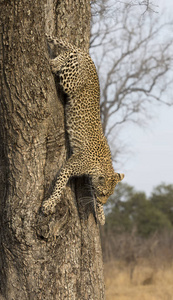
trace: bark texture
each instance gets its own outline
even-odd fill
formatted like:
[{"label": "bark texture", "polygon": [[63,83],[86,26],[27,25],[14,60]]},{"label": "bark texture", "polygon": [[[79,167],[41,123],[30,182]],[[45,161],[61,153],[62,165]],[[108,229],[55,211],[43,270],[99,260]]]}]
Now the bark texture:
[{"label": "bark texture", "polygon": [[53,76],[50,69],[48,50],[45,33],[61,37],[87,50],[89,46],[90,20],[90,2],[86,0],[46,1],[32,0],[1,1],[0,10],[1,90],[0,115],[0,227],[0,300],[33,299],[104,299],[103,268],[98,223],[97,225],[91,205],[83,204],[83,197],[91,198],[83,187],[87,179],[71,180],[65,191],[62,201],[58,204],[56,214],[45,218],[40,212],[40,207],[43,199],[49,195],[58,172],[69,154],[68,139],[65,132],[63,97],[58,90]]}]

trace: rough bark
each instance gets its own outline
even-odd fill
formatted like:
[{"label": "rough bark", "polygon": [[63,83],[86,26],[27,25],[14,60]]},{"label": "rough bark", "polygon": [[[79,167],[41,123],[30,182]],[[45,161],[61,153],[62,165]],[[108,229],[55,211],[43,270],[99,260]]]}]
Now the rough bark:
[{"label": "rough bark", "polygon": [[50,217],[44,217],[40,211],[41,202],[51,193],[52,187],[58,172],[69,154],[68,139],[65,132],[63,98],[58,91],[50,69],[48,51],[45,33],[62,37],[83,48],[88,49],[89,43],[90,21],[90,4],[88,0],[65,1],[13,0],[11,1],[1,1],[0,48],[2,56],[1,63],[1,91],[0,114],[0,223],[0,300],[33,299],[104,299],[103,268],[98,224],[96,222],[91,206],[83,203],[82,198],[87,197],[91,198],[82,186],[87,179],[71,180],[57,208],[56,214]]}]

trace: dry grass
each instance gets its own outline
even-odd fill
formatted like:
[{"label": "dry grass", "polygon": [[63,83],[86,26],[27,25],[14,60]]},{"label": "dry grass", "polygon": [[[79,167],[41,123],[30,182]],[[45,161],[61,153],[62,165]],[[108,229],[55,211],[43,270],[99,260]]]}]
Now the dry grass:
[{"label": "dry grass", "polygon": [[173,231],[165,232],[161,234],[155,234],[147,239],[142,238],[138,236],[133,231],[130,235],[126,233],[122,234],[117,234],[110,231],[106,232],[102,231],[102,242],[105,271],[106,300],[173,300]]},{"label": "dry grass", "polygon": [[154,262],[153,264],[145,259],[134,263],[120,262],[112,261],[114,262],[105,263],[105,275],[106,297],[107,300],[173,300],[173,264],[168,264],[166,265],[160,264],[159,269]]}]

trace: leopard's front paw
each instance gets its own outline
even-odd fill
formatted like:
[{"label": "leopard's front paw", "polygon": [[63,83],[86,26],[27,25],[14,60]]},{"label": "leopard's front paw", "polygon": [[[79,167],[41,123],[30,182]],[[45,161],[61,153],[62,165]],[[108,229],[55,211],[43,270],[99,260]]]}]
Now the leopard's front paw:
[{"label": "leopard's front paw", "polygon": [[55,213],[56,209],[55,210],[56,206],[56,204],[53,200],[47,199],[49,200],[46,200],[43,202],[41,210],[42,210],[43,214],[47,216],[47,215]]},{"label": "leopard's front paw", "polygon": [[59,56],[58,56],[55,58],[50,60],[50,64],[52,72],[55,74],[56,74],[60,71],[62,64],[62,59],[61,55]]}]

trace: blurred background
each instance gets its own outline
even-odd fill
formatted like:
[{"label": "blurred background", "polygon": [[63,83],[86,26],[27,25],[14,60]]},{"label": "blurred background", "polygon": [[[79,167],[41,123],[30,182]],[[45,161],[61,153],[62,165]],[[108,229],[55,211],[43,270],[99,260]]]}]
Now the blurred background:
[{"label": "blurred background", "polygon": [[115,170],[125,174],[125,179],[116,188],[114,194],[105,206],[106,222],[105,226],[101,229],[101,233],[105,271],[106,294],[108,300],[117,299],[164,299],[173,299],[173,177],[173,88],[173,0],[124,1],[106,0],[92,1],[92,20],[90,53],[96,65],[100,79],[101,97],[101,114],[103,129],[110,146]]}]

